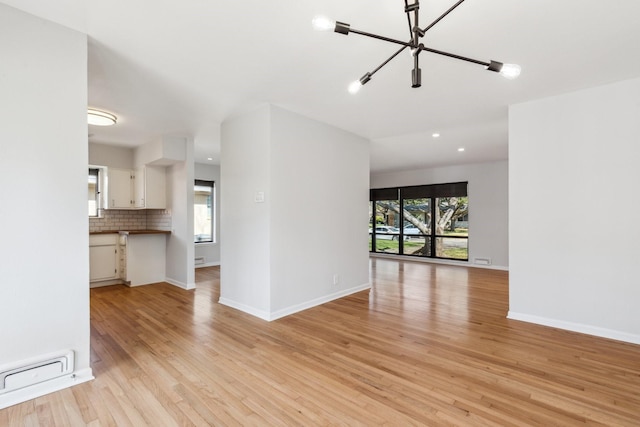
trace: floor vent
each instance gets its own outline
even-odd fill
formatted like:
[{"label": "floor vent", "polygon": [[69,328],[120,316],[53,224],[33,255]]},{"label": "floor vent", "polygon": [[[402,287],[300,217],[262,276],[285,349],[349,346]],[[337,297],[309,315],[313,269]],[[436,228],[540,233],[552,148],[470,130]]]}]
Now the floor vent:
[{"label": "floor vent", "polygon": [[195,265],[200,265],[205,263],[205,258],[203,257],[196,257],[195,260]]},{"label": "floor vent", "polygon": [[474,258],[474,264],[479,265],[491,265],[491,258]]},{"label": "floor vent", "polygon": [[74,370],[74,351],[67,352],[46,356],[41,359],[31,359],[20,366],[14,367],[0,372],[0,394],[23,388],[72,373]]}]

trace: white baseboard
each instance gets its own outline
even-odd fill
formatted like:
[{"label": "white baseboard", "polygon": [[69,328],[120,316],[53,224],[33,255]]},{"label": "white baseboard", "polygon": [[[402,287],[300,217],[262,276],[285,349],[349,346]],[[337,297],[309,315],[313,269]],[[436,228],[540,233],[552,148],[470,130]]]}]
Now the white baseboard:
[{"label": "white baseboard", "polygon": [[195,266],[196,270],[198,268],[209,267],[220,266],[220,262],[209,262],[211,263],[207,263],[196,265]]},{"label": "white baseboard", "polygon": [[259,310],[255,308],[236,301],[221,297],[220,297],[218,302],[223,305],[233,308],[251,315],[267,321],[271,321],[270,316],[267,311]]},{"label": "white baseboard", "polygon": [[191,290],[196,288],[196,287],[195,283],[189,284],[172,279],[168,278],[165,278],[165,282],[185,290]]},{"label": "white baseboard", "polygon": [[112,279],[114,280],[109,280],[93,282],[90,282],[90,288],[94,288],[108,286],[124,284],[126,284],[127,283],[120,279]]},{"label": "white baseboard", "polygon": [[390,254],[376,253],[369,253],[370,257],[375,258],[380,258],[391,259],[399,261],[419,262],[446,265],[460,266],[473,268],[492,269],[492,270],[509,271],[509,267],[507,266],[474,264],[468,261],[460,261],[443,259],[412,256],[406,256]]},{"label": "white baseboard", "polygon": [[271,313],[253,308],[244,304],[220,297],[219,303],[244,312],[267,321],[272,321],[322,304],[365,290],[371,289],[371,285],[367,282],[366,284],[343,290],[330,294],[302,303],[291,306]]},{"label": "white baseboard", "polygon": [[19,389],[0,395],[0,409],[2,409],[58,391],[86,382],[90,381],[94,379],[91,368],[87,368],[75,372],[71,374],[50,380],[27,387]]},{"label": "white baseboard", "polygon": [[312,300],[282,309],[275,312],[272,312],[269,320],[274,320],[302,311],[352,294],[366,290],[371,289],[370,283],[366,283],[366,284],[343,290],[317,298]]},{"label": "white baseboard", "polygon": [[593,326],[554,319],[509,311],[507,317],[509,319],[527,322],[580,333],[636,344],[640,344],[640,335]]}]

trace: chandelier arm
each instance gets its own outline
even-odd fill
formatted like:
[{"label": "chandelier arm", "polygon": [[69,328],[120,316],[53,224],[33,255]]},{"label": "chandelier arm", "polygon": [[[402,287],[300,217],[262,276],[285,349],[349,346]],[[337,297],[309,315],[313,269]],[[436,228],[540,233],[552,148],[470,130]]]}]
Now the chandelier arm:
[{"label": "chandelier arm", "polygon": [[413,47],[412,43],[410,42],[404,42],[399,40],[393,39],[362,31],[356,30],[351,28],[349,32],[353,33],[385,41],[397,44],[402,45],[405,47]]},{"label": "chandelier arm", "polygon": [[[419,3],[420,2],[416,1],[414,10],[414,27],[416,28],[412,28],[412,40],[415,46],[418,46],[419,42],[419,38],[421,37],[421,33],[419,27]],[[417,60],[417,55],[416,57],[416,62]],[[417,66],[417,61],[416,63],[416,68]]]},{"label": "chandelier arm", "polygon": [[[413,30],[410,17],[410,12],[406,12],[408,24],[409,32],[411,38],[413,38]],[[408,0],[405,0],[405,11],[408,7]]]},{"label": "chandelier arm", "polygon": [[430,29],[446,16],[456,8],[462,3],[466,0],[460,0],[450,8],[434,21],[422,30],[421,29],[422,33],[423,34]]},{"label": "chandelier arm", "polygon": [[393,54],[386,60],[380,65],[368,74],[371,76],[381,69],[382,68],[388,63],[392,60],[398,55],[405,49],[409,46],[404,46],[401,48]]},{"label": "chandelier arm", "polygon": [[421,51],[425,51],[436,54],[449,57],[456,59],[481,65],[488,67],[491,65],[490,63],[458,55],[438,50],[425,47],[421,44],[420,49]]}]

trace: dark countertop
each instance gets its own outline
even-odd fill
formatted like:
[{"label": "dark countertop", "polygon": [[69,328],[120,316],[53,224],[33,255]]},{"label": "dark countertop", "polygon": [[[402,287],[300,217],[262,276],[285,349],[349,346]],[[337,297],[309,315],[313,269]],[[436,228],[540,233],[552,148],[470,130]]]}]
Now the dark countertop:
[{"label": "dark countertop", "polygon": [[130,235],[145,234],[171,234],[171,231],[165,230],[112,230],[110,231],[104,231],[90,232],[89,235],[108,234],[126,234]]}]

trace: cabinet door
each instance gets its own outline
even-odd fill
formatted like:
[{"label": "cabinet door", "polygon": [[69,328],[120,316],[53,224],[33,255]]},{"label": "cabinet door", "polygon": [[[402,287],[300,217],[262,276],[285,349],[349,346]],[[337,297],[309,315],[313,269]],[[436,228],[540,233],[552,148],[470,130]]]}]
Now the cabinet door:
[{"label": "cabinet door", "polygon": [[108,173],[108,207],[112,209],[117,208],[132,208],[132,174],[130,170],[119,169],[113,168],[109,168]]},{"label": "cabinet door", "polygon": [[145,169],[147,169],[143,167],[135,170],[132,174],[133,184],[133,195],[134,207],[138,208],[142,208],[146,207],[145,182],[146,182],[145,177],[146,179]]},{"label": "cabinet door", "polygon": [[145,194],[144,207],[151,209],[166,209],[166,176],[164,167],[146,166],[144,178],[145,186],[144,185]]},{"label": "cabinet door", "polygon": [[116,245],[104,245],[100,246],[90,246],[90,281],[113,279],[117,277],[117,254]]}]

